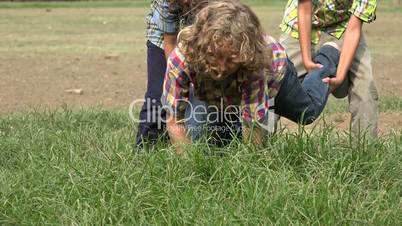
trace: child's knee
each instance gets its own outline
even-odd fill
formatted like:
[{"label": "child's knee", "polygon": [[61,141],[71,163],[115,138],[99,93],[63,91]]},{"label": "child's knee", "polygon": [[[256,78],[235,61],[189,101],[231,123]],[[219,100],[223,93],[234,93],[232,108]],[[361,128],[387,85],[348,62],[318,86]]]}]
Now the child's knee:
[{"label": "child's knee", "polygon": [[321,64],[326,67],[330,68],[332,70],[336,69],[336,68],[339,63],[340,54],[339,50],[332,46],[328,45],[324,45],[320,50],[318,54],[314,59],[316,62]]}]

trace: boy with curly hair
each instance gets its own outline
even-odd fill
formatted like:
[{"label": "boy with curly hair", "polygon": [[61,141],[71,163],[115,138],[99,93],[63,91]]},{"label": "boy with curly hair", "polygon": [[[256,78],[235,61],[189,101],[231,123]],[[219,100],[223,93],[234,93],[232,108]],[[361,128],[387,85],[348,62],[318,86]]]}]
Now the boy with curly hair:
[{"label": "boy with curly hair", "polygon": [[[183,153],[182,143],[190,143],[207,130],[219,139],[228,137],[227,132],[231,133],[229,137],[240,135],[246,140],[252,139],[254,143],[261,145],[264,138],[264,127],[270,106],[268,102],[269,98],[275,98],[274,108],[276,113],[297,122],[308,124],[314,121],[321,113],[326,103],[329,92],[329,86],[321,81],[326,77],[335,75],[339,56],[339,52],[333,42],[323,46],[314,60],[324,66],[312,71],[303,83],[299,82],[294,65],[288,60],[284,48],[270,36],[266,35],[257,17],[249,7],[237,1],[218,1],[210,3],[198,13],[193,24],[183,29],[178,35],[178,45],[169,57],[165,78],[162,98],[162,102],[167,110],[167,127],[172,143],[178,144],[177,153]],[[193,97],[199,101],[194,104]]]}]

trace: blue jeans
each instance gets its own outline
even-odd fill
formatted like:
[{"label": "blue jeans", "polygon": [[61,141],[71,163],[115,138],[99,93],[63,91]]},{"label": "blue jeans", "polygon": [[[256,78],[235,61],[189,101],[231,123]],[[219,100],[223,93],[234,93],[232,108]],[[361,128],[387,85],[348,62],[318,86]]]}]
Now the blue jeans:
[{"label": "blue jeans", "polygon": [[328,84],[323,83],[322,79],[329,76],[331,77],[335,76],[340,54],[338,50],[331,46],[324,45],[319,52],[314,58],[314,62],[322,64],[323,68],[313,70],[306,75],[302,83],[298,80],[296,69],[290,61],[287,68],[284,79],[282,80],[281,87],[275,99],[275,106],[274,104],[275,113],[298,123],[305,124],[311,124],[322,113],[327,101],[329,93],[329,88]]},{"label": "blue jeans", "polygon": [[[312,70],[305,78],[303,82],[299,81],[296,70],[290,60],[288,66],[281,84],[281,87],[275,99],[274,112],[295,122],[306,124],[312,123],[322,112],[326,104],[329,93],[329,86],[321,81],[322,79],[329,76],[335,76],[337,66],[339,62],[339,51],[333,47],[325,45],[321,48],[319,53],[314,58],[314,62],[322,64],[324,68]],[[192,140],[198,140],[204,135],[208,135],[208,137],[214,137],[213,142],[219,144],[225,144],[234,137],[241,137],[241,122],[240,115],[231,115],[221,111],[205,102],[194,97],[192,90],[190,90],[190,100],[191,106],[186,109],[185,125]]]}]

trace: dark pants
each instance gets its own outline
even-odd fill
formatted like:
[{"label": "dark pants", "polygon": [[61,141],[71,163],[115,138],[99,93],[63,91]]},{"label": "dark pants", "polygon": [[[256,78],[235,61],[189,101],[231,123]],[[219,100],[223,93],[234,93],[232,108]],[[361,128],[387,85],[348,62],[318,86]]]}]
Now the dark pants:
[{"label": "dark pants", "polygon": [[326,45],[321,48],[319,52],[314,58],[314,62],[324,65],[321,69],[316,69],[307,74],[302,83],[299,80],[296,69],[290,61],[283,80],[278,94],[275,98],[275,106],[274,104],[275,113],[296,122],[303,124],[311,124],[322,113],[327,101],[329,93],[329,85],[322,82],[322,78],[329,76],[333,77],[336,73],[336,69],[339,62],[339,51],[333,47]]},{"label": "dark pants", "polygon": [[136,139],[136,146],[142,146],[144,142],[155,143],[158,139],[167,137],[165,133],[166,126],[163,122],[166,116],[166,112],[160,110],[162,106],[161,102],[161,98],[163,90],[163,85],[167,64],[164,50],[148,41],[147,44],[147,68],[148,74],[147,89],[145,95],[145,101],[140,112],[139,118],[141,121],[139,124]]}]

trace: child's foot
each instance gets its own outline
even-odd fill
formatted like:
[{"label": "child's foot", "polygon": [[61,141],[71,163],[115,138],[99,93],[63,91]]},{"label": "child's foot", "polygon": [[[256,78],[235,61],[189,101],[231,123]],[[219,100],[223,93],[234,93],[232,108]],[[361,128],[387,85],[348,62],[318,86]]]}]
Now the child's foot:
[{"label": "child's foot", "polygon": [[340,51],[340,48],[338,44],[334,42],[325,42],[323,45],[323,46],[328,45],[333,47],[339,51]]},{"label": "child's foot", "polygon": [[[327,77],[323,79],[323,82],[328,84],[330,87],[330,91],[334,96],[338,98],[344,97],[347,95],[347,91],[345,96],[344,92],[345,88],[340,88],[344,86],[342,85],[337,87],[337,88],[332,85],[331,84],[331,77]],[[338,44],[334,42],[327,42],[322,45],[324,46],[329,46],[333,47],[339,51],[340,51],[340,48]]]}]

